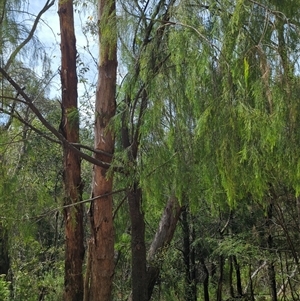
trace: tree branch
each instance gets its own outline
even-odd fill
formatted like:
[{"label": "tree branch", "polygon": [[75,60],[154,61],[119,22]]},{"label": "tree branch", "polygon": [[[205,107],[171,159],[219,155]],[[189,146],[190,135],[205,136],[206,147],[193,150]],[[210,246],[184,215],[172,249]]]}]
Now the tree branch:
[{"label": "tree branch", "polygon": [[[99,160],[80,151],[79,147],[74,145],[66,140],[63,135],[46,120],[38,109],[33,103],[31,99],[24,91],[9,75],[1,66],[0,68],[0,72],[13,87],[14,87],[18,94],[24,98],[26,104],[41,122],[45,128],[46,128],[63,144],[67,147],[72,150],[83,159],[89,162],[107,169],[110,168],[111,164]],[[114,167],[114,170],[119,171],[123,171],[122,167]]]},{"label": "tree branch", "polygon": [[5,70],[8,70],[9,68],[16,56],[21,50],[32,38],[37,27],[39,21],[41,17],[50,7],[54,5],[55,1],[56,0],[49,1],[51,0],[48,0],[41,11],[40,11],[35,20],[30,32],[29,33],[25,40],[18,46],[16,48],[10,56],[5,66],[4,67]]}]

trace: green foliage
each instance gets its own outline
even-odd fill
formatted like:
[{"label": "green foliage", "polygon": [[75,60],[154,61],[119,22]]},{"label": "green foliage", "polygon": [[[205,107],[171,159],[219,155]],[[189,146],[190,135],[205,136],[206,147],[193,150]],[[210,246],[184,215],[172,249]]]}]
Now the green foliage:
[{"label": "green foliage", "polygon": [[114,11],[115,9],[116,8],[111,5],[115,2],[112,1],[110,5],[103,5],[101,13],[100,21],[99,25],[100,35],[99,33],[102,50],[100,54],[100,65],[103,59],[104,52],[105,53],[107,53],[104,55],[108,55],[108,59],[112,59],[113,54],[116,50],[115,48],[117,37],[116,24],[116,20]]},{"label": "green foliage", "polygon": [[219,240],[218,247],[213,250],[215,251],[211,254],[214,255],[223,255],[227,258],[233,255],[237,256],[240,260],[240,258],[245,261],[249,261],[253,260],[258,257],[259,253],[261,256],[261,252],[258,248],[251,244],[246,242],[245,238],[233,237],[227,237],[227,238],[223,240]]},{"label": "green foliage", "polygon": [[[299,12],[296,8],[297,1],[230,1],[197,1],[181,0],[171,4],[167,21],[163,20],[167,7],[167,2],[147,1],[134,2],[123,1],[118,8],[118,20],[113,18],[109,9],[105,11],[99,25],[90,18],[86,29],[95,33],[101,32],[101,43],[111,52],[118,33],[113,30],[117,22],[119,38],[118,47],[120,74],[127,73],[118,84],[117,113],[111,125],[116,134],[116,149],[110,174],[114,167],[122,167],[122,173],[115,173],[114,188],[130,188],[135,181],[143,191],[142,209],[145,214],[147,247],[153,238],[167,199],[174,194],[190,213],[190,228],[189,247],[195,251],[195,262],[199,276],[196,280],[201,293],[204,269],[203,264],[212,268],[209,289],[212,297],[217,287],[220,254],[225,258],[225,285],[229,288],[230,270],[229,259],[234,255],[241,267],[243,287],[248,285],[250,273],[260,268],[262,261],[275,262],[278,283],[285,283],[287,274],[295,283],[286,287],[287,291],[297,291],[298,275],[292,275],[299,247],[299,227],[300,161],[299,87],[298,60]],[[62,294],[63,281],[61,217],[59,213],[43,215],[48,209],[58,207],[62,201],[61,153],[60,146],[45,141],[18,120],[14,120],[8,129],[1,129],[0,138],[1,157],[0,206],[3,225],[11,234],[9,242],[12,263],[14,300],[36,300],[45,294],[45,300],[57,300]],[[178,228],[170,248],[163,249],[154,263],[161,268],[161,275],[153,296],[158,300],[182,300],[187,284],[184,276],[188,264],[184,261],[182,231]],[[116,243],[115,297],[121,300],[127,299],[130,292],[130,229],[126,193],[114,196]],[[44,80],[39,80],[22,64],[14,62],[12,74],[22,83],[45,117],[58,127],[60,109],[44,95],[35,99]],[[11,48],[23,39],[12,14],[7,14],[1,23],[2,42],[0,52],[8,56]],[[17,114],[39,130],[44,129],[23,103],[19,102],[15,107]],[[254,278],[254,291],[267,292],[267,271],[263,269]],[[6,97],[2,101],[3,113],[12,107],[15,91],[2,83],[2,90]],[[80,112],[72,107],[66,114],[70,124],[78,125]],[[95,89],[87,86],[87,65],[78,60],[83,82],[87,91]],[[121,132],[128,127],[130,147],[123,150]],[[82,141],[92,144],[89,128],[81,129]],[[0,298],[6,298],[8,285],[4,280],[0,280]],[[91,182],[91,166],[84,162],[84,178]],[[274,209],[271,221],[267,220],[266,209],[271,203]],[[269,250],[268,237],[273,237],[273,248]],[[132,151],[136,145],[138,154],[132,159]],[[17,2],[7,1],[10,9]],[[93,98],[87,93],[86,100]],[[89,195],[87,184],[85,196]]]},{"label": "green foliage", "polygon": [[[37,297],[43,296],[44,299],[50,301],[59,300],[63,298],[63,266],[61,266],[59,274],[54,268],[49,272],[44,272],[42,264],[35,263],[35,270],[27,270],[27,267],[25,267],[15,275],[14,292],[14,300],[27,300],[31,301],[36,300]],[[38,275],[42,272],[42,276]]]},{"label": "green foliage", "polygon": [[73,108],[68,108],[66,113],[67,115],[67,119],[71,127],[78,127],[79,123],[79,112],[77,108],[75,107],[71,107]]},{"label": "green foliage", "polygon": [[[60,146],[43,139],[29,128],[21,123],[14,120],[8,129],[1,129],[0,138],[1,162],[0,201],[2,227],[1,231],[1,237],[3,229],[7,232],[7,239],[4,243],[8,246],[11,279],[10,292],[11,300],[35,300],[43,295],[48,300],[56,300],[61,293],[63,285],[63,273],[61,257],[63,253],[59,248],[63,242],[60,225],[62,217],[53,213],[44,215],[45,211],[60,206],[62,193],[61,172],[62,167]],[[42,114],[54,123],[58,123],[57,105],[45,99],[36,99],[36,104],[40,109]],[[33,117],[23,105],[17,104],[15,108],[19,113],[23,117],[42,133],[45,129]],[[29,73],[28,75],[28,93],[36,94],[36,83],[32,78],[32,85],[29,84]]]},{"label": "green foliage", "polygon": [[4,279],[3,275],[0,275],[0,300],[5,301],[9,301],[10,292],[9,287],[9,282],[8,282]]}]

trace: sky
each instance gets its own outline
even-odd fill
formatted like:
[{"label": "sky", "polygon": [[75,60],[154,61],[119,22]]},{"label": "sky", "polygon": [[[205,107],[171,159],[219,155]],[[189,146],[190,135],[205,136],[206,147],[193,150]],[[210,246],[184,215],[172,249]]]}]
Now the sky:
[{"label": "sky", "polygon": [[[47,51],[47,53],[51,60],[51,65],[52,71],[57,73],[57,75],[52,82],[50,96],[53,97],[60,97],[60,80],[58,72],[60,65],[61,54],[60,53],[60,32],[58,10],[58,6],[57,1],[48,11],[44,13],[38,26],[36,32],[39,40]],[[84,76],[86,79],[87,83],[95,83],[97,76],[97,67],[96,63],[97,59],[98,47],[97,42],[89,33],[85,35],[82,29],[84,24],[88,21],[93,20],[94,16],[90,15],[88,11],[82,12],[79,6],[75,10],[74,15],[77,50],[82,64],[79,64],[78,70],[79,80],[80,78],[81,71],[85,70]],[[27,7],[28,11],[34,15],[38,14],[45,4],[46,0],[41,1],[35,0],[31,0]],[[85,85],[79,82],[79,97],[80,99],[86,90]],[[93,91],[87,91],[92,94]],[[90,85],[86,84],[86,87]]]}]

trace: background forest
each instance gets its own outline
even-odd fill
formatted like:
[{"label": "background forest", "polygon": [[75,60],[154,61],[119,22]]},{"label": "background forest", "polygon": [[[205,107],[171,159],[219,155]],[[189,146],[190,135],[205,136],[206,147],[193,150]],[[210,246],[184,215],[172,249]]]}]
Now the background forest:
[{"label": "background forest", "polygon": [[38,10],[36,0],[0,0],[0,300],[29,301],[80,301],[217,300],[300,301],[300,82],[299,71],[300,3],[296,0],[226,0],[222,1],[178,0],[86,0],[43,0]]}]

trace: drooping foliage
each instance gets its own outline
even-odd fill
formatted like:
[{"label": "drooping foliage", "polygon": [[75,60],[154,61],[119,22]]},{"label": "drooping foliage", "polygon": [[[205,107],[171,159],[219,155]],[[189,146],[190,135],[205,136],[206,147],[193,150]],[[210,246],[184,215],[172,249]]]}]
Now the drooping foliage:
[{"label": "drooping foliage", "polygon": [[[113,296],[114,300],[125,300],[132,294],[132,300],[152,299],[159,300],[219,300],[241,297],[253,300],[255,296],[274,301],[278,298],[298,300],[299,261],[297,250],[299,246],[299,115],[298,95],[299,89],[298,58],[299,14],[296,1],[200,1],[194,0],[162,1],[119,1],[116,6],[117,20],[118,36],[118,70],[115,117],[110,116],[105,133],[114,133],[114,153],[110,170],[106,164],[102,170],[104,183],[114,174],[114,190],[123,192],[114,195],[112,214],[116,234]],[[2,93],[5,97],[1,111],[6,117],[2,120],[1,145],[3,156],[1,170],[1,208],[6,219],[0,225],[19,234],[9,247],[18,246],[12,254],[12,271],[17,271],[12,285],[16,290],[14,298],[21,299],[31,291],[41,300],[60,294],[46,289],[54,287],[53,279],[61,275],[61,232],[57,231],[60,219],[59,212],[51,217],[51,213],[36,223],[21,222],[18,227],[12,222],[34,214],[40,215],[43,209],[58,205],[61,196],[60,151],[50,142],[40,143],[38,134],[46,134],[41,124],[22,102],[15,103],[16,92],[2,79]],[[83,116],[90,126],[93,122],[91,106],[95,87],[90,88],[87,76],[89,67],[81,56],[77,61],[86,93],[80,106],[89,105],[84,115],[77,111],[68,116]],[[26,92],[34,98],[42,81],[30,80],[20,72],[24,67],[23,56],[18,56],[11,67],[11,74],[21,84],[26,83]],[[157,237],[167,228],[163,216],[169,208],[174,217],[181,212],[176,229],[153,255],[151,251]],[[60,119],[58,108],[44,96],[35,100],[40,112],[55,124]],[[110,34],[109,22],[101,27],[104,44],[115,39],[116,33]],[[98,34],[95,17],[90,15],[86,29]],[[31,284],[26,291],[25,285],[26,273],[33,275],[39,285]],[[42,132],[34,133],[29,125],[25,126],[20,122],[28,121]],[[82,125],[81,133],[91,138],[91,129]],[[21,37],[20,33],[11,36],[7,30],[10,39]],[[34,248],[46,256],[37,257]],[[168,206],[170,200],[176,200],[174,207]],[[21,264],[25,256],[33,260]],[[36,151],[42,157],[36,162]],[[8,7],[15,2],[2,2]],[[89,146],[83,150],[92,151],[93,147]],[[108,156],[100,152],[98,158]],[[134,270],[138,265],[144,270]]]},{"label": "drooping foliage", "polygon": [[[174,3],[154,3],[150,1],[145,3],[123,4],[125,20],[131,30],[125,39],[121,28],[122,56],[127,74],[124,78],[120,95],[120,111],[126,111],[126,125],[132,134],[141,124],[138,160],[135,165],[128,164],[132,171],[132,176],[143,189],[144,198],[143,207],[147,218],[153,219],[153,203],[164,199],[172,190],[183,204],[188,203],[194,213],[205,207],[217,214],[219,210],[230,210],[254,201],[261,205],[266,214],[282,195],[291,194],[295,201],[298,194],[298,171],[297,114],[298,110],[297,89],[297,45],[293,41],[298,30],[296,23],[299,15],[276,2],[235,1],[215,2],[181,1]],[[147,91],[147,109],[141,113],[143,88]],[[171,16],[165,21],[162,16],[169,7]],[[154,20],[153,28],[146,27]],[[275,216],[269,215],[272,221]],[[270,221],[264,221],[269,226]],[[163,204],[158,203],[157,208]]]}]

